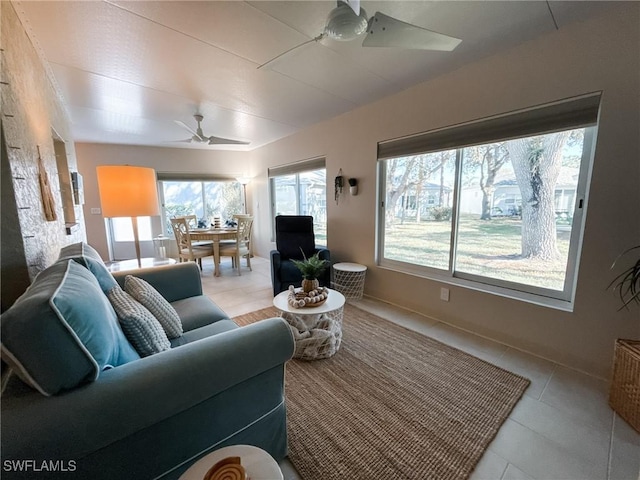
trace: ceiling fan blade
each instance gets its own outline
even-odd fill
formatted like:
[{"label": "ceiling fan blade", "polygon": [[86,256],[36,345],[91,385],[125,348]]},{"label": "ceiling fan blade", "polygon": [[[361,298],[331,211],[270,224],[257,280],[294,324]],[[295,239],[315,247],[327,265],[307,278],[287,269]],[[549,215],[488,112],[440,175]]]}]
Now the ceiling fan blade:
[{"label": "ceiling fan blade", "polygon": [[325,38],[326,34],[323,32],[317,36],[293,47],[287,50],[257,67],[257,69],[264,69],[268,70],[272,68],[276,62],[284,57],[288,54],[308,44],[313,42],[317,42]]},{"label": "ceiling fan blade", "polygon": [[250,143],[251,142],[236,140],[228,139],[219,137],[211,136],[209,139],[208,144],[211,145],[249,145]]},{"label": "ceiling fan blade", "polygon": [[248,145],[250,142],[228,139],[214,136],[208,137],[204,136],[199,123],[203,120],[202,115],[196,114],[195,118],[198,123],[198,127],[196,131],[183,122],[175,119],[175,123],[179,125],[191,133],[192,137],[188,139],[176,141],[177,142],[198,143],[212,145]]},{"label": "ceiling fan blade", "polygon": [[191,139],[188,140],[191,142],[205,143],[208,141],[207,138],[200,134],[195,130],[193,129],[183,122],[178,120],[174,120],[174,122],[184,128],[188,131],[193,135]]},{"label": "ceiling fan blade", "polygon": [[197,136],[198,135],[196,131],[183,122],[179,120],[174,120],[175,123],[185,129],[193,135]]},{"label": "ceiling fan blade", "polygon": [[356,16],[360,16],[360,0],[339,0],[339,2],[342,1],[351,7]]},{"label": "ceiling fan blade", "polygon": [[370,20],[367,35],[362,45],[365,47],[398,47],[408,49],[434,50],[441,51],[453,51],[463,40],[435,32],[401,21],[378,12],[376,12],[373,18]]}]

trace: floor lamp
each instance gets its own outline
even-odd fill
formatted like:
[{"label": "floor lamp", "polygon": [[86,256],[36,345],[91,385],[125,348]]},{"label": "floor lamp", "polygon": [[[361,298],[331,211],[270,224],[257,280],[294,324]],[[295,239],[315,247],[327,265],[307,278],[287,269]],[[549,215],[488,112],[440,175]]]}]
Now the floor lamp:
[{"label": "floor lamp", "polygon": [[248,213],[247,205],[246,186],[250,181],[251,179],[247,177],[237,177],[236,180],[242,185],[243,191],[243,206],[244,214]]},{"label": "floor lamp", "polygon": [[156,216],[160,214],[155,170],[151,168],[122,165],[115,165],[111,166],[97,166],[97,177],[99,189],[102,213],[105,218],[124,217],[131,217],[133,229],[136,254],[139,268],[141,265],[141,259],[137,217],[144,216]]}]

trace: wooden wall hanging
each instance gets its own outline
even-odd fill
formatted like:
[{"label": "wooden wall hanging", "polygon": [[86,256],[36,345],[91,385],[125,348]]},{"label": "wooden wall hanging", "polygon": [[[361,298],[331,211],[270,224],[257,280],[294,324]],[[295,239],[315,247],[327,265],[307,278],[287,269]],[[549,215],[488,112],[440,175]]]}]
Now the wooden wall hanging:
[{"label": "wooden wall hanging", "polygon": [[57,220],[57,217],[54,199],[50,186],[49,179],[40,154],[39,145],[38,148],[38,173],[40,188],[42,196],[43,206],[45,217],[47,221],[53,221]]}]

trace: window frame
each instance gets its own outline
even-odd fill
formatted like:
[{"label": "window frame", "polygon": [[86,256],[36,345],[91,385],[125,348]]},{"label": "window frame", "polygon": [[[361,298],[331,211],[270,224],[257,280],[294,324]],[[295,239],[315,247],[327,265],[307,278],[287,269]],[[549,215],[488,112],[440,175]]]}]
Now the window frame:
[{"label": "window frame", "polygon": [[164,182],[197,182],[201,184],[201,189],[200,196],[202,199],[203,211],[203,215],[207,216],[206,200],[207,196],[206,189],[206,184],[216,182],[236,183],[240,186],[239,193],[241,204],[245,202],[243,190],[242,186],[238,180],[234,177],[216,175],[198,174],[159,173],[157,175],[158,191],[161,210],[160,220],[162,235],[169,236],[173,235],[171,227],[167,222],[167,216],[164,187]]},{"label": "window frame", "polygon": [[[380,268],[387,269],[463,287],[567,311],[573,311],[585,225],[587,203],[594,158],[601,92],[590,94],[507,114],[449,127],[412,136],[379,143],[378,148],[377,189],[376,242],[375,262]],[[455,270],[459,225],[462,178],[461,168],[463,151],[467,147],[527,136],[541,135],[576,128],[585,128],[581,164],[575,194],[575,206],[571,230],[564,283],[562,291],[503,280]],[[385,258],[385,204],[387,192],[387,160],[426,153],[432,153],[454,149],[456,153],[451,222],[451,233],[448,270],[444,270]],[[509,128],[507,138],[491,138],[491,134],[487,135],[487,123],[492,127],[509,124],[511,117],[515,117],[522,126],[529,112],[533,112],[532,118],[540,131],[524,130],[522,135],[518,135],[516,130]],[[545,110],[552,116],[560,111],[565,113],[565,124],[556,122],[552,129],[544,126]],[[461,141],[469,131],[473,139],[474,125],[478,125],[481,141],[462,141],[458,147],[450,145],[452,140]],[[587,113],[572,115],[572,101],[578,110],[586,105]],[[434,144],[428,141],[431,133],[436,135]],[[403,141],[409,152],[402,154]],[[396,144],[384,146],[387,142]]]},{"label": "window frame", "polygon": [[[326,183],[326,158],[323,156],[308,159],[297,162],[271,167],[268,169],[269,193],[271,220],[271,242],[275,242],[276,236],[275,228],[276,206],[276,192],[275,179],[284,176],[295,175],[296,183],[296,214],[300,215],[300,209],[301,205],[300,198],[300,174],[323,169],[325,170],[325,185]],[[318,246],[325,246],[320,243],[317,243]]]}]

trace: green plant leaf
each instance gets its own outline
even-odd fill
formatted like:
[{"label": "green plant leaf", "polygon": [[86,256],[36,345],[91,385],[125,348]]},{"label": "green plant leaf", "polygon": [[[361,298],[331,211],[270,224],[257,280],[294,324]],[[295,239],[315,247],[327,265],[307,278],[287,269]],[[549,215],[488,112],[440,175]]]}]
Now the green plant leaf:
[{"label": "green plant leaf", "polygon": [[[626,308],[632,303],[636,303],[640,305],[640,257],[638,257],[635,262],[624,270],[613,279],[608,288],[613,288],[619,295],[622,305],[619,310]],[[640,245],[629,248],[621,253],[614,262],[611,268],[613,269],[620,261],[624,256],[635,250],[640,249]]]},{"label": "green plant leaf", "polygon": [[324,271],[329,265],[329,261],[322,259],[320,259],[318,253],[308,258],[303,254],[304,260],[298,260],[292,259],[292,261],[296,267],[300,270],[304,278],[309,280],[318,278]]}]

